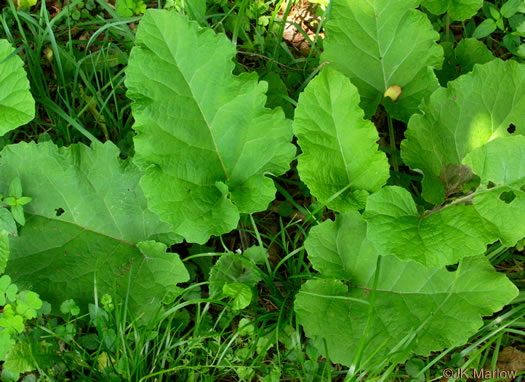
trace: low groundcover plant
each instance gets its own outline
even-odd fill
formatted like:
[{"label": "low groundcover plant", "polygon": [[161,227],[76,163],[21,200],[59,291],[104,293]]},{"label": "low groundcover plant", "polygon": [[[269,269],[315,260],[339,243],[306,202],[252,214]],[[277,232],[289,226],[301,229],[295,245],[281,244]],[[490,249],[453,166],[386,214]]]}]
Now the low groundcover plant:
[{"label": "low groundcover plant", "polygon": [[[1,272],[0,355],[6,380],[15,380],[34,370],[49,380],[75,374],[57,354],[68,351],[71,357],[89,358],[98,367],[79,360],[74,368],[99,370],[79,373],[97,379],[186,378],[190,380],[213,378],[230,367],[236,379],[273,381],[286,376],[279,357],[302,365],[298,378],[386,379],[403,363],[417,381],[433,366],[414,366],[423,358],[440,360],[452,349],[471,343],[485,327],[487,317],[524,312],[515,281],[495,266],[491,248],[520,252],[525,234],[525,66],[518,61],[495,58],[483,43],[470,37],[446,46],[433,23],[444,14],[447,39],[451,38],[450,22],[458,24],[476,15],[483,2],[446,2],[407,0],[334,0],[321,7],[324,36],[316,65],[295,95],[281,94],[288,107],[273,107],[276,85],[286,88],[277,71],[277,79],[262,81],[257,73],[243,71],[229,33],[217,33],[205,25],[206,1],[186,13],[179,2],[170,9],[147,9],[138,23],[124,71],[127,100],[133,121],[129,157],[122,155],[120,142],[102,141],[90,133],[83,135],[92,141],[64,145],[50,139],[17,139],[4,145],[0,155],[0,264]],[[7,39],[0,40],[0,135],[12,136],[35,118],[35,102],[22,57]],[[276,229],[266,228],[263,220],[274,213]],[[523,4],[512,12],[506,7],[508,18],[524,13]],[[232,329],[227,341],[221,335]],[[234,23],[235,40],[240,28]]]}]

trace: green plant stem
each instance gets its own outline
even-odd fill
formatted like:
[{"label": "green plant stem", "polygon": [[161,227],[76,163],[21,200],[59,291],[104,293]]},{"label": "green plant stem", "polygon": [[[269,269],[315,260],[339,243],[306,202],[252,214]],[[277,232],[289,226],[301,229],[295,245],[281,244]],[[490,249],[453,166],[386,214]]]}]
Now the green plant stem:
[{"label": "green plant stem", "polygon": [[480,191],[472,192],[464,196],[460,197],[456,199],[450,203],[443,206],[438,206],[431,210],[424,213],[423,218],[427,218],[437,212],[447,208],[451,206],[471,201],[474,197],[483,194],[487,192],[492,192],[499,189],[508,187],[509,186],[504,184],[489,189],[485,189]]},{"label": "green plant stem", "polygon": [[390,145],[392,152],[391,157],[393,166],[395,171],[398,172],[399,170],[399,166],[397,158],[398,153],[395,141],[395,136],[392,119],[390,115],[388,113],[387,115],[389,134]]},{"label": "green plant stem", "polygon": [[446,42],[449,42],[450,32],[450,16],[448,12],[447,11],[446,20],[446,34],[445,38]]}]

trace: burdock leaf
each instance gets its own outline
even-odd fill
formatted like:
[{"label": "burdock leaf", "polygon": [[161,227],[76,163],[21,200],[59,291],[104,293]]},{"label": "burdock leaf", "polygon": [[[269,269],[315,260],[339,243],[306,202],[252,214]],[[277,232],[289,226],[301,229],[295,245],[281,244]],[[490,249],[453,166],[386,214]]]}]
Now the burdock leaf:
[{"label": "burdock leaf", "polygon": [[473,206],[482,217],[496,226],[498,231],[498,236],[505,246],[511,247],[515,245],[517,241],[525,237],[525,137],[517,135],[509,137],[498,138],[473,151],[466,156],[462,163],[471,167],[473,172],[481,178],[482,192],[475,194],[472,199]]},{"label": "burdock leaf", "polygon": [[[378,259],[366,238],[366,223],[357,212],[352,211],[338,216],[335,222],[327,221],[311,229],[306,245],[309,257],[324,278],[306,281],[297,295],[294,306],[300,324],[304,327],[306,335],[319,344],[318,351],[333,362],[351,366],[362,342],[364,347],[361,359],[373,362],[392,357],[402,363],[410,354],[403,354],[404,344],[416,354],[428,356],[430,352],[464,344],[483,324],[482,317],[492,315],[518,295],[518,290],[504,274],[497,273],[485,256],[466,258],[460,262],[458,270],[451,272],[443,268],[428,268],[410,261],[404,262],[393,256],[381,257],[378,273],[376,291],[373,290],[376,275]],[[341,237],[352,237],[352,244],[347,246]],[[341,276],[346,282],[332,278]],[[401,350],[401,356],[395,354]]]},{"label": "burdock leaf", "polygon": [[290,120],[286,120],[281,109],[272,110],[265,108],[267,83],[258,81],[255,73],[233,76],[235,46],[223,35],[217,35],[210,29],[201,29],[197,24],[176,13],[163,10],[148,10],[140,23],[127,70],[128,95],[134,102],[132,108],[137,135],[134,139],[136,152],[135,163],[146,173],[141,181],[149,208],[174,227],[175,232],[192,242],[205,243],[210,236],[229,232],[237,226],[240,213],[251,213],[264,210],[275,197],[275,186],[267,174],[280,175],[286,171],[295,154],[295,147],[291,144],[292,132]]},{"label": "burdock leaf", "polygon": [[[358,89],[361,97],[361,105],[368,119],[374,114],[379,104],[383,103],[387,111],[392,117],[406,122],[418,109],[421,100],[438,87],[438,81],[432,69],[440,69],[443,61],[443,51],[436,42],[439,38],[425,14],[415,9],[419,4],[420,0],[341,0],[333,2],[331,17],[326,27],[326,37],[322,59],[347,76]],[[386,91],[393,86],[398,86],[402,92],[394,103],[390,97],[383,98]]]},{"label": "burdock leaf", "polygon": [[[311,81],[299,98],[299,102],[295,113],[294,130],[303,153],[298,157],[298,169],[301,179],[309,188],[312,194],[322,202],[332,199],[328,204],[329,208],[342,212],[352,209],[360,209],[364,208],[368,194],[379,190],[386,182],[389,176],[389,165],[385,154],[379,151],[377,142],[379,138],[375,127],[370,121],[363,119],[363,112],[359,107],[359,95],[357,90],[345,76],[331,68],[324,68],[320,75]],[[333,196],[345,188],[348,189],[333,200]]]},{"label": "burdock leaf", "polygon": [[17,285],[34,290],[57,310],[64,300],[73,298],[83,310],[92,301],[95,285],[99,295],[106,293],[125,297],[129,291],[129,303],[133,313],[150,315],[160,307],[161,300],[175,288],[177,283],[188,280],[189,276],[178,255],[166,252],[167,246],[161,240],[171,245],[177,238],[170,234],[171,227],[146,208],[146,200],[139,185],[141,174],[134,164],[120,160],[118,148],[111,143],[95,144],[90,148],[80,143],[66,148],[59,148],[50,142],[37,144],[33,142],[6,146],[0,155],[0,163],[3,173],[0,183],[0,192],[6,193],[9,184],[5,182],[19,175],[25,195],[33,198],[25,207],[26,223],[17,237],[10,237],[10,255],[6,271]]},{"label": "burdock leaf", "polygon": [[405,163],[413,169],[424,173],[422,197],[434,205],[442,204],[446,195],[445,187],[440,180],[440,175],[450,164],[460,164],[468,153],[496,138],[510,135],[509,127],[512,123],[517,127],[525,124],[525,66],[514,61],[494,60],[482,65],[476,65],[472,72],[448,83],[448,88],[440,88],[421,104],[422,113],[414,115],[410,120],[405,134],[406,138],[401,145],[401,155]]},{"label": "burdock leaf", "polygon": [[517,135],[495,139],[466,155],[460,168],[467,169],[479,177],[477,189],[472,191],[430,211],[419,212],[409,192],[401,187],[386,187],[369,197],[364,217],[368,220],[368,239],[374,243],[380,254],[392,254],[403,260],[412,260],[428,266],[440,267],[455,263],[464,257],[480,255],[486,251],[486,245],[500,239],[505,246],[512,247],[525,236],[525,190],[525,137]]},{"label": "burdock leaf", "polygon": [[368,238],[374,245],[381,255],[394,255],[404,261],[411,260],[429,267],[441,267],[452,264],[465,257],[480,255],[485,251],[488,244],[498,240],[494,225],[480,216],[472,205],[466,204],[448,205],[444,208],[440,208],[420,214],[412,197],[408,191],[400,187],[394,186],[389,186],[370,196],[367,205],[364,216],[368,222]]}]

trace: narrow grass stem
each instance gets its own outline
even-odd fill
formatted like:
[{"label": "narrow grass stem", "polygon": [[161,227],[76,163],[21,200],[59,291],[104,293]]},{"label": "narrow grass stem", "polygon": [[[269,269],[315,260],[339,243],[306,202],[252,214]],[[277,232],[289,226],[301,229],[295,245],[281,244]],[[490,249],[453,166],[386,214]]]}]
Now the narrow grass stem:
[{"label": "narrow grass stem", "polygon": [[[262,240],[256,224],[252,214],[249,214],[252,225],[255,232],[258,244],[260,247],[264,248],[264,244]],[[269,262],[268,257],[265,257],[265,264],[267,268],[268,274],[272,274],[272,271],[271,266]]]}]

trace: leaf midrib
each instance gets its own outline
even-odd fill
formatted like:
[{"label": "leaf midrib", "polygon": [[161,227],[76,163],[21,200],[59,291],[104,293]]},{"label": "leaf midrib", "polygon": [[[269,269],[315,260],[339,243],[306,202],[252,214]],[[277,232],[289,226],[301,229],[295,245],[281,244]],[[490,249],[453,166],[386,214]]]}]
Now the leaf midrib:
[{"label": "leaf midrib", "polygon": [[[347,161],[342,144],[339,132],[339,128],[337,123],[335,119],[334,120],[334,115],[333,112],[331,116],[334,124],[335,131],[336,133],[337,141],[340,153],[343,160],[343,166],[345,170],[347,176],[349,186],[350,184],[351,186],[352,182],[349,169],[348,168],[349,161]],[[334,110],[333,99],[331,96],[332,110]]]},{"label": "leaf midrib", "polygon": [[[192,98],[197,106],[205,124],[208,129],[210,135],[218,158],[226,178],[226,180],[229,180],[229,176],[226,167],[219,151],[218,145],[212,130],[211,126],[206,117],[194,93],[189,81],[185,74],[180,68],[177,60],[170,47],[167,43],[167,41],[162,32],[161,28],[155,22],[159,35],[163,36],[162,41],[165,45],[171,56],[173,60],[173,63],[167,63],[177,68],[178,71],[184,79],[185,83],[191,94]],[[143,48],[151,52],[155,55],[160,59],[165,61],[157,52],[151,49],[144,45]]]},{"label": "leaf midrib", "polygon": [[[128,245],[133,247],[137,247],[137,244],[129,241],[122,238],[118,238],[108,234],[94,230],[94,229],[89,228],[77,223],[65,220],[55,218],[39,214],[33,213],[27,213],[26,211],[26,215],[38,217],[53,221],[67,224],[72,225],[86,231],[117,241]],[[147,238],[143,239],[147,241]],[[29,219],[28,220],[29,223]]]}]

